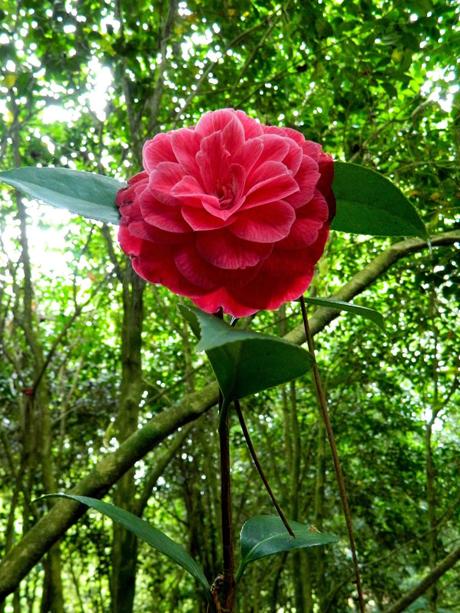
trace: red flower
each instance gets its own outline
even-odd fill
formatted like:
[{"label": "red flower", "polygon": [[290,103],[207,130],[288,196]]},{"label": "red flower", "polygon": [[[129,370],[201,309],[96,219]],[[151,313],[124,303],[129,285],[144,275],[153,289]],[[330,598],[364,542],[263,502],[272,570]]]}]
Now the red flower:
[{"label": "red flower", "polygon": [[333,168],[332,158],[324,153],[320,145],[306,140],[297,130],[262,125],[242,112],[226,109],[205,114],[194,128],[183,128],[158,135],[145,143],[143,154],[144,171],[129,179],[128,186],[117,194],[117,202],[121,215],[119,241],[139,275],[150,282],[163,284],[175,293],[187,296],[204,311],[214,312],[220,308],[237,317],[246,316],[262,309],[275,309],[285,302],[299,297],[310,284],[315,264],[323,252],[335,206],[332,190]]}]

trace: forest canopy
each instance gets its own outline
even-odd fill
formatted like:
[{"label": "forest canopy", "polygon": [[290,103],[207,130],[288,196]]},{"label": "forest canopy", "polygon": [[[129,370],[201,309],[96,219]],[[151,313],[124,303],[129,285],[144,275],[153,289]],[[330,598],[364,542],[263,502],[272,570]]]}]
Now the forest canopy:
[{"label": "forest canopy", "polygon": [[[142,145],[159,133],[196,125],[203,113],[227,108],[238,109],[265,125],[293,128],[320,145],[337,162],[355,163],[386,176],[409,200],[427,228],[427,236],[374,236],[332,230],[307,294],[309,322],[348,493],[367,612],[407,611],[460,613],[459,544],[459,360],[460,237],[459,196],[460,98],[458,80],[460,7],[453,0],[286,0],[158,0],[129,3],[124,0],[0,0],[0,172],[23,166],[54,167],[97,173],[124,182],[142,170]],[[160,285],[147,283],[136,275],[118,243],[116,225],[90,220],[44,204],[0,183],[0,612],[205,612],[208,605],[197,580],[121,526],[68,500],[40,497],[59,492],[105,499],[143,519],[183,545],[211,584],[222,570],[217,391],[212,369],[180,307],[192,304]],[[345,613],[359,609],[351,552],[326,430],[317,402],[313,377],[309,374],[240,400],[247,427],[269,483],[290,520],[308,526],[311,534],[332,534],[331,544],[277,555],[248,564],[237,593],[236,610],[243,612]],[[275,512],[255,469],[236,415],[229,415],[235,540],[244,521]],[[240,320],[238,329],[272,335],[307,348],[299,301]],[[374,320],[320,303],[325,296],[376,310]]]}]

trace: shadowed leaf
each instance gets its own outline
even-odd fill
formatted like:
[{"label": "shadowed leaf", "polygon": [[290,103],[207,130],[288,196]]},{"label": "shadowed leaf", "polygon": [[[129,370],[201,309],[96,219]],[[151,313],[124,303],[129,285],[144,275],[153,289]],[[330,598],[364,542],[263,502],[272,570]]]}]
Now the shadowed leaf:
[{"label": "shadowed leaf", "polygon": [[237,581],[242,575],[247,565],[259,559],[279,553],[316,546],[329,544],[337,542],[338,538],[334,534],[321,533],[307,526],[295,521],[289,520],[289,524],[295,534],[295,538],[289,535],[279,516],[261,515],[250,519],[243,525],[240,535],[240,543],[241,559],[237,574]]},{"label": "shadowed leaf", "polygon": [[332,228],[339,231],[371,235],[394,236],[417,236],[425,238],[427,236],[425,226],[412,205],[397,187],[390,181],[380,174],[368,168],[355,164],[335,161],[333,189],[337,203],[337,212],[332,224]]},{"label": "shadowed leaf", "polygon": [[312,359],[309,353],[303,349],[278,338],[252,332],[232,328],[221,320],[192,307],[180,307],[184,317],[189,321],[193,331],[201,339],[196,349],[206,351],[226,402],[249,395],[291,380],[304,374],[310,369]]}]

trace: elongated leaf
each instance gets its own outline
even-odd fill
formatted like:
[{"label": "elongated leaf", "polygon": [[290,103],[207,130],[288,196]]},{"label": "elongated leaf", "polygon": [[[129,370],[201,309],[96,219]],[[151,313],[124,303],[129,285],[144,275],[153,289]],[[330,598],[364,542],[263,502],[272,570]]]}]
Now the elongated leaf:
[{"label": "elongated leaf", "polygon": [[44,496],[41,498],[56,497],[61,497],[73,500],[81,503],[102,513],[121,525],[154,548],[167,556],[192,575],[201,585],[208,594],[210,587],[201,567],[196,561],[192,559],[182,545],[178,544],[161,531],[153,527],[144,520],[131,513],[124,510],[114,505],[89,497],[59,493]]},{"label": "elongated leaf", "polygon": [[232,328],[221,320],[194,308],[181,307],[184,316],[190,323],[193,330],[200,339],[197,349],[206,351],[226,402],[246,396],[291,380],[306,373],[310,368],[312,359],[309,353],[302,348],[275,337]]},{"label": "elongated leaf", "polygon": [[333,190],[337,201],[337,212],[332,224],[333,229],[346,232],[372,235],[393,236],[417,236],[426,237],[426,230],[424,225],[413,206],[396,186],[382,175],[368,168],[351,163],[335,162]]},{"label": "elongated leaf", "polygon": [[88,218],[114,224],[119,224],[119,216],[115,201],[116,193],[125,186],[115,179],[98,174],[62,168],[47,167],[47,168],[25,167],[0,172],[0,181],[14,187],[26,195],[40,200],[45,203],[56,207],[65,209]]},{"label": "elongated leaf", "polygon": [[260,515],[250,519],[243,525],[240,535],[240,543],[241,559],[237,574],[237,581],[242,575],[247,565],[259,559],[272,555],[293,550],[334,543],[339,540],[334,534],[321,533],[298,522],[289,520],[289,524],[295,534],[295,538],[290,536],[279,517],[271,515]]},{"label": "elongated leaf", "polygon": [[381,314],[373,309],[330,298],[304,297],[305,302],[315,305],[339,310],[343,310],[358,315],[371,321],[384,330],[384,320]]}]

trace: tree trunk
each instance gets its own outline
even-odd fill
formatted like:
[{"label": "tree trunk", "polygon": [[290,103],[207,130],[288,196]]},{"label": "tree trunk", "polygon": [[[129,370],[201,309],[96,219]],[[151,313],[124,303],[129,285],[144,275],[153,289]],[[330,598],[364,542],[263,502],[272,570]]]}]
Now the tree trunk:
[{"label": "tree trunk", "polygon": [[[122,355],[122,372],[118,415],[116,421],[117,440],[121,443],[137,430],[138,422],[139,404],[142,396],[143,388],[141,352],[142,347],[143,295],[145,284],[134,272],[129,262],[124,270],[123,287],[123,314],[121,351]],[[111,581],[111,613],[132,613],[134,600],[138,544],[135,536],[115,522],[113,529]],[[135,511],[135,497],[134,466],[121,478],[115,490],[114,503],[131,512]]]},{"label": "tree trunk", "polygon": [[43,588],[43,592],[40,609],[40,613],[64,613],[64,608],[61,573],[61,561],[60,550],[58,546],[54,546],[45,559],[44,564],[45,575]]}]

